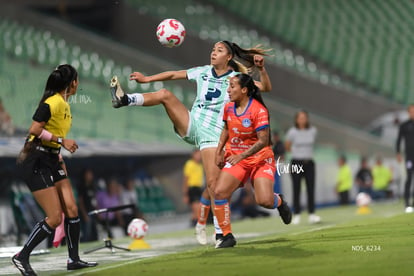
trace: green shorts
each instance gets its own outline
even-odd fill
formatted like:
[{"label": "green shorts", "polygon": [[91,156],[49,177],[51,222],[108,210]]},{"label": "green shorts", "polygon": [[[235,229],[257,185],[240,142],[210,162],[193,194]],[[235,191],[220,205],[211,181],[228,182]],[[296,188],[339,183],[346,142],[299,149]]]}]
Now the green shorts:
[{"label": "green shorts", "polygon": [[182,137],[176,132],[179,137],[189,144],[197,146],[201,150],[205,148],[217,147],[219,140],[221,134],[222,126],[210,126],[206,127],[198,123],[196,119],[194,119],[193,114],[189,111],[189,124],[186,135]]}]

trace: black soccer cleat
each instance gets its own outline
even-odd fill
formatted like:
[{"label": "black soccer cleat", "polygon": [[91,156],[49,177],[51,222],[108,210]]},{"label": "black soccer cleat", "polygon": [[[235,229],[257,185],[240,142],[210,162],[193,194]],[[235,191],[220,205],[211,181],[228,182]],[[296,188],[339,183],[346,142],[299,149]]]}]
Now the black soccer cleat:
[{"label": "black soccer cleat", "polygon": [[278,210],[283,222],[286,224],[290,224],[292,220],[292,214],[291,210],[288,205],[282,194],[279,194],[279,198],[280,197],[282,202],[280,206],[277,207]]},{"label": "black soccer cleat", "polygon": [[128,98],[126,94],[122,89],[119,83],[117,76],[113,76],[110,82],[110,89],[112,100],[112,105],[114,108],[118,108],[123,106],[127,106],[128,104]]},{"label": "black soccer cleat", "polygon": [[70,262],[67,263],[67,270],[74,270],[86,268],[93,267],[97,266],[99,264],[96,262],[87,262],[80,260],[76,261]]},{"label": "black soccer cleat", "polygon": [[215,240],[216,242],[222,239],[223,239],[223,234],[215,234]]},{"label": "black soccer cleat", "polygon": [[22,260],[18,259],[18,254],[17,254],[12,257],[12,262],[21,273],[24,276],[35,276],[37,275],[30,265],[29,261],[27,260]]},{"label": "black soccer cleat", "polygon": [[216,241],[216,245],[215,248],[223,248],[234,247],[236,244],[237,243],[235,237],[231,234],[233,233],[226,234],[223,238]]}]

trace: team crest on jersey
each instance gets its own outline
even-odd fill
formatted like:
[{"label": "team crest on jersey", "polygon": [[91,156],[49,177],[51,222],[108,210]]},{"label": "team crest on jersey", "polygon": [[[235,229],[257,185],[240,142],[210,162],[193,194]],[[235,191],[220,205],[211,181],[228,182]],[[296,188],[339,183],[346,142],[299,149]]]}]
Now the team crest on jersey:
[{"label": "team crest on jersey", "polygon": [[242,124],[245,128],[246,126],[246,128],[251,126],[251,122],[250,119],[246,118],[244,120],[243,118]]}]

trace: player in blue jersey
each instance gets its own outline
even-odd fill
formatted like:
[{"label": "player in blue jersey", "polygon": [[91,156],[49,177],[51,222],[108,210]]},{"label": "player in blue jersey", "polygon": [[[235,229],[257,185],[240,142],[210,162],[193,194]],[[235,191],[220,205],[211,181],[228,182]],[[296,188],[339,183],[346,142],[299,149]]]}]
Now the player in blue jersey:
[{"label": "player in blue jersey", "polygon": [[[113,107],[118,108],[122,106],[146,106],[163,105],[174,126],[175,131],[185,142],[200,147],[208,190],[201,199],[200,217],[196,227],[197,240],[202,244],[207,244],[205,228],[207,218],[211,204],[212,193],[220,171],[214,162],[215,158],[215,152],[223,125],[222,117],[224,105],[229,101],[227,90],[230,78],[238,73],[229,69],[234,57],[251,69],[257,68],[260,75],[260,82],[257,82],[261,91],[271,91],[271,85],[270,80],[264,66],[264,57],[267,51],[259,47],[248,49],[243,49],[236,44],[226,41],[220,41],[215,44],[210,55],[210,65],[202,66],[180,71],[168,71],[150,76],[146,76],[139,72],[135,72],[130,75],[130,79],[142,83],[160,81],[186,79],[197,82],[197,96],[190,111],[172,92],[164,88],[155,92],[127,94],[123,92],[116,76],[111,81],[111,90]],[[220,229],[216,223],[216,233],[220,234]]]}]

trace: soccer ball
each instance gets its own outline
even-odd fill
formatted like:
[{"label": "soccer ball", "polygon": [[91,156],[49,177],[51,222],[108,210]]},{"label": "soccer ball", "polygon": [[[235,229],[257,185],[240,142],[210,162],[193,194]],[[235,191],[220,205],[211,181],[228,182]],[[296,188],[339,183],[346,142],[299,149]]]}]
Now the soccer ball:
[{"label": "soccer ball", "polygon": [[367,206],[371,203],[371,198],[369,194],[362,192],[361,192],[357,194],[356,199],[356,203],[358,207]]},{"label": "soccer ball", "polygon": [[165,19],[158,25],[156,33],[158,41],[164,46],[169,48],[176,47],[180,46],[183,42],[185,38],[186,32],[185,28],[181,22],[175,19]]},{"label": "soccer ball", "polygon": [[138,218],[134,218],[129,224],[127,230],[128,235],[132,238],[137,239],[141,239],[147,234],[148,228],[148,224],[143,220]]}]

